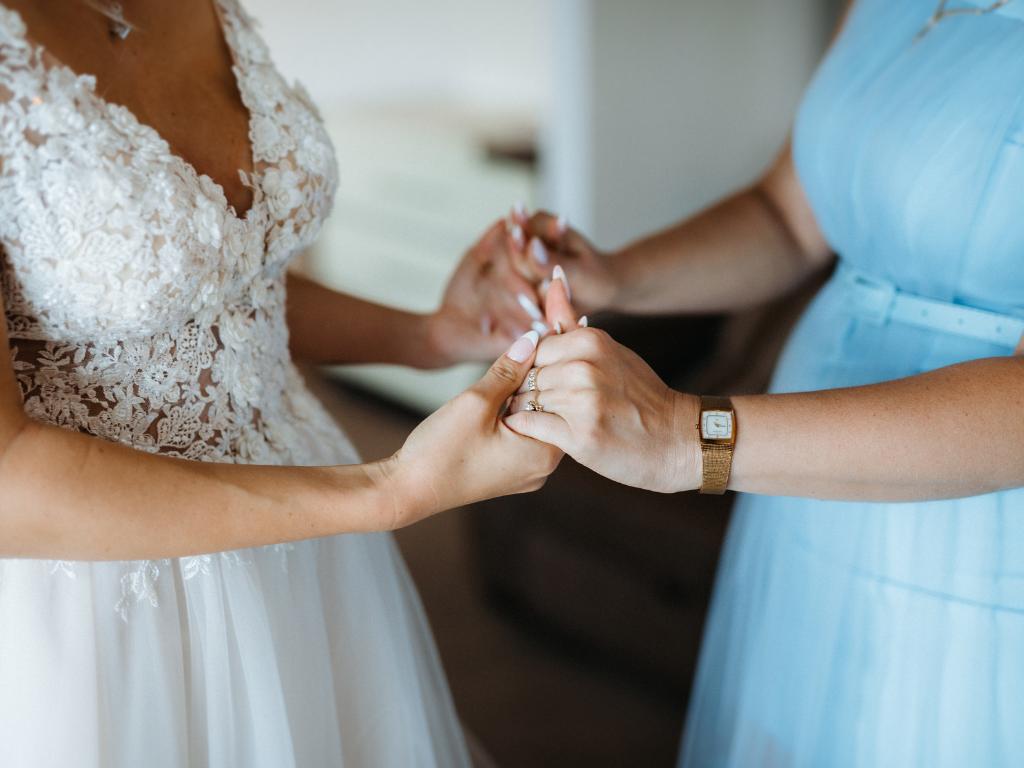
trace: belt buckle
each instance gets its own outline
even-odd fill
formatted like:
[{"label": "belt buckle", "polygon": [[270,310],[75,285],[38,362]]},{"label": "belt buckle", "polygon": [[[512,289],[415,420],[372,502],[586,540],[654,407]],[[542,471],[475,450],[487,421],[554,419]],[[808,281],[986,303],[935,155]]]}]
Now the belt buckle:
[{"label": "belt buckle", "polygon": [[871,277],[862,273],[854,273],[852,277],[852,282],[857,294],[858,305],[862,315],[868,320],[882,326],[889,320],[893,304],[896,298],[897,292],[896,286],[891,282]]}]

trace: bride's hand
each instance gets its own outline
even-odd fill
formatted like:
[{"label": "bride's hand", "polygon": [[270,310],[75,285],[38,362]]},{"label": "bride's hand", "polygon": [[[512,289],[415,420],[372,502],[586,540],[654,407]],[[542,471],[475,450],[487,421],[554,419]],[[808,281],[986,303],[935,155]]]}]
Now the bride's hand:
[{"label": "bride's hand", "polygon": [[[700,451],[697,440],[698,398],[672,391],[638,355],[613,340],[607,333],[589,327],[546,338],[537,350],[535,391],[522,391],[514,398],[506,424],[520,434],[555,445],[582,464],[616,482],[660,492],[678,492],[699,487]],[[530,401],[541,405],[543,412],[526,410]]]},{"label": "bride's hand", "polygon": [[476,244],[468,250],[451,277],[439,309],[428,317],[430,344],[441,364],[492,360],[517,338],[532,328],[543,334],[547,329],[542,325],[536,286],[516,271],[512,254],[521,249],[522,230],[501,219],[490,227]]},{"label": "bride's hand", "polygon": [[482,500],[539,489],[564,455],[556,447],[515,434],[501,421],[509,400],[524,380],[535,356],[538,335],[532,331],[515,342],[475,385],[449,402],[423,422],[410,436],[399,452],[384,464],[395,491],[396,527],[402,527],[435,513]]}]

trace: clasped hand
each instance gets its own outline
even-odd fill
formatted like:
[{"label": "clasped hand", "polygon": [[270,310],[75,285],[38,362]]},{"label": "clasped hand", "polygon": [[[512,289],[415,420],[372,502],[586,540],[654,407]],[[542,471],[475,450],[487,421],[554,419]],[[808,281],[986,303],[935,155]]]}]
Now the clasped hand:
[{"label": "clasped hand", "polygon": [[600,309],[612,286],[607,261],[561,219],[542,214],[498,224],[489,230],[459,266],[434,321],[462,331],[444,334],[454,357],[459,343],[470,344],[472,355],[488,353],[498,343],[505,345],[527,323],[534,327],[510,346],[481,380],[421,424],[398,453],[381,465],[394,490],[396,528],[436,512],[491,497],[539,489],[565,453],[598,473],[624,484],[667,493],[699,487],[700,453],[696,438],[698,399],[671,390],[640,357],[576,315],[564,264],[583,280],[586,305]]},{"label": "clasped hand", "polygon": [[624,484],[670,494],[699,487],[700,452],[696,437],[699,403],[697,398],[671,390],[641,358],[600,329],[579,326],[568,296],[568,286],[563,270],[555,268],[557,277],[546,292],[545,305],[549,327],[571,329],[563,333],[552,332],[540,342],[532,372],[513,398],[505,422],[515,432],[552,445],[599,474]]}]

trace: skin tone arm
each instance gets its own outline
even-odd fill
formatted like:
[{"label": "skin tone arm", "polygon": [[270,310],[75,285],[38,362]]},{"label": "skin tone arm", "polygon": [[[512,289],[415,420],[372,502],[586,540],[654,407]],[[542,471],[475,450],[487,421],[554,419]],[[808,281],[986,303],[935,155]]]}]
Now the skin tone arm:
[{"label": "skin tone arm", "polygon": [[558,218],[546,213],[535,214],[526,224],[527,233],[544,244],[550,255],[547,265],[523,256],[514,260],[519,271],[537,282],[549,277],[554,264],[562,264],[573,286],[573,301],[585,312],[612,310],[636,314],[681,312],[708,313],[733,310],[761,303],[784,294],[831,261],[832,252],[818,229],[797,178],[788,144],[770,169],[755,184],[664,231],[641,239],[613,254],[599,251],[578,231],[560,225]]},{"label": "skin tone arm", "polygon": [[[296,358],[319,364],[368,363],[395,363],[424,369],[446,367],[459,362],[491,361],[534,324],[540,314],[535,287],[514,270],[504,254],[515,246],[504,220],[494,223],[464,257],[450,279],[439,309],[429,314],[417,314],[375,304],[333,290],[295,274],[289,274],[287,313],[292,353]],[[535,316],[523,305],[525,300]]]},{"label": "skin tone arm", "polygon": [[294,273],[287,276],[287,314],[292,354],[298,359],[318,364],[371,363],[396,363],[424,369],[449,365],[455,361],[448,355],[437,354],[439,345],[433,333],[431,316],[404,311],[380,305],[335,291]]},{"label": "skin tone arm", "polygon": [[[25,416],[11,366],[0,363],[0,556],[84,560],[163,558],[248,547],[340,533],[382,531],[406,526],[437,512],[490,497],[537,489],[562,457],[556,449],[515,435],[499,421],[506,401],[525,376],[534,355],[536,338],[518,341],[477,384],[422,423],[398,453],[384,461],[366,465],[310,468],[252,466],[194,462],[148,454],[86,435],[31,421]],[[0,322],[0,350],[8,349],[6,330]]]},{"label": "skin tone arm", "polygon": [[[774,495],[868,501],[917,501],[964,497],[1024,486],[1024,357],[979,359],[903,379],[866,386],[807,393],[734,397],[739,430],[730,486],[731,490]],[[640,358],[599,330],[585,328],[543,340],[536,359],[538,392],[517,395],[505,422],[519,433],[555,444],[585,466],[618,482],[663,492],[696,490],[701,484],[701,457],[697,429],[699,397],[670,390]],[[545,408],[543,413],[523,411],[527,401],[537,397]],[[564,315],[549,319],[572,328],[572,317]],[[998,435],[998,450],[993,450],[993,435]]]},{"label": "skin tone arm", "polygon": [[831,250],[817,228],[796,176],[788,145],[771,170],[757,183],[682,224],[628,246],[608,262],[615,289],[610,296],[610,308],[633,313],[659,313],[685,307],[691,312],[715,312],[753,306],[787,293],[832,259]]}]

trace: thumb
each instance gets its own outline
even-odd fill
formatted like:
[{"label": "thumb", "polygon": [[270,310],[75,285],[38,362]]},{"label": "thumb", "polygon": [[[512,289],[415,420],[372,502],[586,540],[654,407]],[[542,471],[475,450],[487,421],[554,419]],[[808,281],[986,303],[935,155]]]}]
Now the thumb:
[{"label": "thumb", "polygon": [[494,403],[496,409],[517,391],[524,381],[534,360],[537,346],[539,342],[539,334],[535,331],[529,331],[513,343],[503,356],[497,360],[477,383],[471,389],[484,396]]}]

